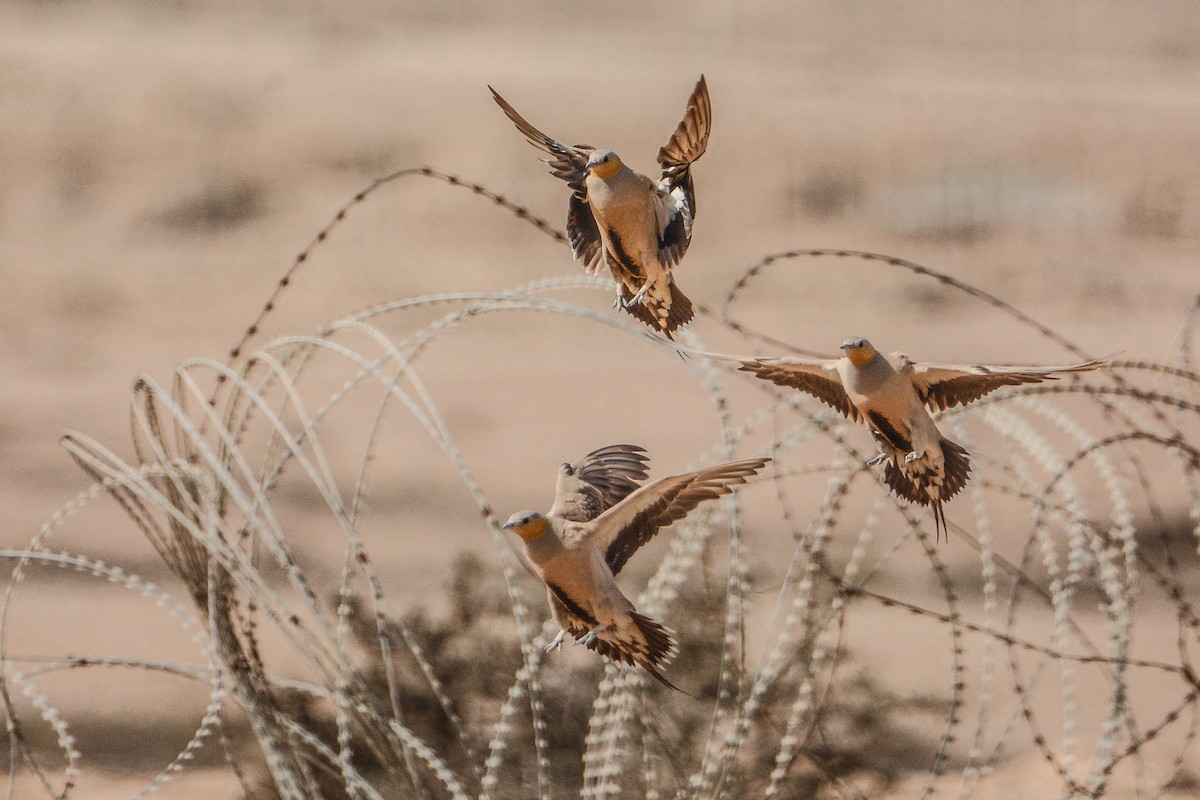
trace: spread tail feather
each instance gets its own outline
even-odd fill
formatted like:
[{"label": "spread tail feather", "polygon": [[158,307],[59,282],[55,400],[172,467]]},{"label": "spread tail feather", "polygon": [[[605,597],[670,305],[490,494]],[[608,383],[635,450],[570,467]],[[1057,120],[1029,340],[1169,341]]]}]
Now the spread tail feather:
[{"label": "spread tail feather", "polygon": [[654,619],[633,611],[629,613],[645,643],[646,649],[645,658],[650,664],[655,666],[668,664],[677,653],[677,646],[672,632]]},{"label": "spread tail feather", "polygon": [[[633,610],[629,615],[637,631],[636,641],[613,640],[608,633],[604,633],[585,643],[587,647],[602,656],[619,663],[642,667],[659,682],[671,689],[689,694],[673,684],[662,675],[658,668],[669,663],[677,653],[677,645],[671,631],[655,620]],[[580,631],[576,639],[582,639],[584,631]]]},{"label": "spread tail feather", "polygon": [[656,621],[637,612],[631,612],[631,617],[648,646],[645,658],[636,658],[637,663],[662,684],[671,689],[691,695],[673,684],[658,671],[657,666],[668,664],[678,652],[676,643],[671,631]]},{"label": "spread tail feather", "polygon": [[941,499],[948,500],[954,496],[964,488],[969,478],[970,472],[970,459],[966,449],[951,440],[943,438],[942,445],[945,473],[942,489]]},{"label": "spread tail feather", "polygon": [[920,460],[910,465],[902,462],[903,454],[893,452],[884,465],[883,478],[886,485],[898,496],[910,502],[930,507],[934,517],[936,534],[940,542],[941,532],[947,530],[942,504],[957,495],[967,483],[970,473],[970,458],[966,450],[956,443],[943,437],[941,441],[943,460],[943,472],[939,482],[934,482],[936,478],[925,470],[920,469]]},{"label": "spread tail feather", "polygon": [[[654,296],[653,292],[648,292],[643,303],[628,304],[634,295],[623,282],[620,286],[621,303],[630,314],[646,325],[664,334],[668,339],[672,339],[671,333],[691,321],[694,315],[693,305],[689,298],[679,289],[672,276],[667,277],[670,293],[669,308],[663,308],[667,305]],[[665,319],[660,317],[665,310]]]}]

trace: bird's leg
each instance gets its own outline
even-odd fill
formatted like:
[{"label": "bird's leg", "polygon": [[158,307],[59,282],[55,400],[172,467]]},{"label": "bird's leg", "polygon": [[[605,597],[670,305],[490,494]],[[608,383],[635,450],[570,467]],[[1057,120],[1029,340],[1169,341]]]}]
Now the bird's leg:
[{"label": "bird's leg", "polygon": [[622,299],[622,292],[619,285],[614,296],[613,309],[623,309],[628,307]]},{"label": "bird's leg", "polygon": [[875,466],[881,464],[890,458],[895,459],[896,451],[878,431],[873,426],[869,429],[878,448],[878,454],[874,457],[866,462],[866,467]]},{"label": "bird's leg", "polygon": [[651,280],[646,280],[636,294],[627,301],[626,308],[643,302],[646,295],[652,284]]},{"label": "bird's leg", "polygon": [[610,625],[606,623],[604,624],[600,624],[595,627],[579,640],[580,643],[586,646],[594,644],[598,637],[598,635],[608,629]]},{"label": "bird's leg", "polygon": [[558,634],[544,649],[546,653],[551,653],[561,649],[565,636],[565,630],[561,629]]}]

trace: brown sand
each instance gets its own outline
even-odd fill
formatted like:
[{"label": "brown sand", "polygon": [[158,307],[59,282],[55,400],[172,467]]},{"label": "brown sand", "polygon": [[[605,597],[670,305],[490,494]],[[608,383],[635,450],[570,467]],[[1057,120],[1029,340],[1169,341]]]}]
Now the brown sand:
[{"label": "brown sand", "polygon": [[[1097,5],[1079,2],[846,7],[839,3],[669,4],[629,13],[597,6],[382,4],[260,4],[16,3],[0,6],[0,268],[4,272],[3,424],[5,547],[20,547],[87,482],[56,442],[63,428],[81,429],[128,458],[128,387],[139,372],[168,384],[173,366],[194,355],[221,359],[248,325],[293,257],[354,193],[393,169],[426,164],[481,182],[560,225],[566,193],[491,103],[488,83],[552,136],[612,147],[643,171],[677,120],[696,75],[707,74],[716,115],[712,146],[696,170],[700,220],[679,282],[697,302],[714,307],[740,272],[767,253],[799,247],[843,247],[899,254],[995,293],[1092,352],[1158,359],[1169,352],[1197,288],[1200,229],[1200,21],[1187,3]],[[657,475],[687,467],[718,438],[709,401],[671,355],[653,355],[628,337],[538,315],[524,325],[501,319],[445,344],[424,376],[497,512],[544,503],[556,463],[611,441],[637,441],[651,450]],[[269,335],[300,332],[382,300],[440,291],[497,290],[575,270],[564,249],[475,197],[434,182],[413,181],[382,189],[318,250],[265,328]],[[1070,356],[998,314],[895,271],[816,261],[775,272],[748,290],[738,316],[780,339],[826,353],[851,333],[933,360],[1064,362]],[[54,580],[46,591],[27,589],[8,646],[19,653],[98,653],[198,659],[167,613],[92,579]],[[492,549],[457,475],[440,465],[385,470],[384,490],[420,499],[398,517],[383,570],[398,598],[412,599],[441,588],[447,551]],[[149,578],[165,577],[145,544],[109,509],[96,506],[59,546],[115,561]],[[884,667],[914,641],[885,644],[869,633],[853,641],[864,664]],[[89,691],[70,703],[101,720],[129,696]],[[341,547],[316,537],[304,557],[335,576]],[[897,671],[905,691],[945,686],[945,674],[922,680],[915,665]],[[1047,772],[1028,748],[1013,765],[1033,764],[1029,797]],[[856,626],[889,631],[889,615],[862,614]],[[791,549],[759,534],[762,562]],[[606,313],[608,294],[591,291],[578,301]],[[204,696],[190,692],[183,718],[198,719]],[[168,796],[200,796],[201,787],[169,784]],[[699,322],[697,332],[717,337],[715,324]],[[438,458],[419,444],[412,460]],[[354,447],[332,456],[354,465]]]}]

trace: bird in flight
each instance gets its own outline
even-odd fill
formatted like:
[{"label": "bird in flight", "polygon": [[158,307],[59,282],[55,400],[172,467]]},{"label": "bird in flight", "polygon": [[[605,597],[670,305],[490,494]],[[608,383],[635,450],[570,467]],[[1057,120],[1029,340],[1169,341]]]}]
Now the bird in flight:
[{"label": "bird in flight", "polygon": [[681,520],[702,502],[731,492],[764,466],[771,459],[757,458],[724,464],[666,478],[638,487],[648,474],[644,448],[620,443],[595,450],[573,464],[563,463],[559,468],[554,503],[548,512],[523,511],[513,514],[503,527],[516,533],[522,540],[525,558],[545,585],[552,616],[562,629],[546,649],[548,653],[560,648],[567,634],[601,655],[616,662],[641,666],[665,686],[676,689],[659,671],[678,652],[673,632],[657,621],[638,612],[613,580],[630,557],[662,528]]},{"label": "bird in flight", "polygon": [[553,175],[567,182],[572,191],[568,206],[567,231],[573,254],[589,274],[596,274],[605,263],[618,285],[615,305],[670,338],[672,332],[693,319],[692,303],[675,284],[673,271],[688,250],[697,206],[690,166],[706,151],[711,125],[711,107],[705,79],[702,75],[691,94],[683,120],[657,155],[662,177],[656,181],[629,168],[615,152],[584,145],[567,146],[545,135],[520,116],[490,85],[494,100],[530,143],[550,156],[546,161]]},{"label": "bird in flight", "polygon": [[854,421],[866,421],[881,451],[869,464],[884,463],[884,482],[899,497],[932,509],[938,538],[947,527],[942,504],[956,495],[966,483],[970,472],[970,457],[964,448],[941,434],[929,412],[967,404],[1000,388],[1055,379],[1061,374],[1087,372],[1107,364],[1111,356],[1064,367],[953,365],[914,362],[902,353],[881,354],[865,338],[855,337],[840,344],[845,357],[826,360],[799,357],[742,359],[740,368],[772,383],[806,392]]}]

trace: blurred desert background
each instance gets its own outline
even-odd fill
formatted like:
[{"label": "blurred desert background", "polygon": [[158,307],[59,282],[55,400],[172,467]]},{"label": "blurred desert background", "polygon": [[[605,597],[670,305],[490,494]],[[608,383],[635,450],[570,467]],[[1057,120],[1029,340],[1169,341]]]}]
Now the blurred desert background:
[{"label": "blurred desert background", "polygon": [[[16,551],[90,482],[58,444],[64,428],[82,431],[131,461],[129,387],[141,373],[169,388],[174,367],[191,358],[224,360],[298,254],[355,194],[391,171],[425,165],[475,181],[561,227],[568,194],[489,98],[489,83],[547,135],[614,149],[634,168],[649,173],[699,74],[707,76],[715,118],[709,150],[694,169],[699,205],[694,238],[677,280],[694,301],[716,312],[736,278],[765,255],[804,247],[879,251],[920,263],[997,296],[1092,354],[1171,362],[1200,285],[1200,12],[1189,2],[676,3],[166,2],[9,2],[0,4],[0,269],[3,275],[2,547]],[[650,451],[653,478],[686,470],[721,442],[712,401],[683,360],[611,327],[544,313],[494,314],[433,345],[420,377],[495,514],[549,505],[556,466],[609,442],[636,442]],[[444,292],[492,292],[578,272],[566,248],[469,191],[420,177],[391,182],[357,205],[302,266],[254,341],[315,332],[325,323],[390,300]],[[820,257],[796,260],[749,285],[732,310],[741,322],[802,349],[830,353],[851,334],[932,362],[1068,363],[1077,357],[993,308],[904,271]],[[398,611],[440,608],[457,554],[476,553],[486,574],[497,570],[497,549],[460,477],[417,426],[397,421],[373,482],[372,557]],[[206,687],[166,676],[91,669],[47,674],[37,685],[70,722],[84,759],[73,797],[134,795],[179,752],[205,712]],[[156,603],[92,576],[39,567],[26,576],[3,624],[8,657],[108,656],[201,662],[191,635]],[[877,606],[862,607],[845,633],[853,664],[897,696],[936,694],[950,684],[945,630]],[[114,504],[101,498],[74,516],[47,546],[112,563],[172,590],[172,577]],[[1194,796],[1200,771],[1192,720],[1154,740],[1168,743],[1105,786],[1106,797]],[[282,482],[278,504],[299,560],[317,585],[336,587],[344,553],[300,481]],[[1043,797],[1059,793],[1061,782],[1027,734],[1014,738],[972,797]],[[754,591],[769,592],[796,545],[789,533],[749,511],[744,545]],[[158,790],[165,797],[239,796],[238,784],[210,741],[195,763]],[[1146,602],[1137,633],[1145,659],[1176,659],[1176,608]],[[881,584],[936,603],[940,591],[914,544]],[[954,579],[979,582],[979,554],[954,534],[939,551]],[[773,355],[766,344],[734,338],[709,315],[692,325],[701,344]],[[1141,683],[1150,726],[1187,694],[1150,674]],[[332,434],[325,440],[333,470],[353,481],[363,442]],[[930,769],[932,745],[889,788],[898,796],[920,796]],[[670,544],[655,541],[621,578],[632,598]],[[787,500],[810,516],[828,477],[822,474]],[[565,293],[562,298],[611,315],[608,289]],[[1172,478],[1160,501],[1167,515],[1187,515],[1183,482]],[[1024,516],[996,538],[1016,562],[1029,523]],[[31,735],[61,761],[29,700],[21,699]],[[54,796],[18,768],[16,797]],[[1174,790],[1151,795],[1158,769],[1183,773]],[[546,614],[535,584],[523,583],[534,616]],[[741,382],[733,399],[762,403],[763,393]],[[847,426],[844,436],[869,455],[867,432]],[[764,483],[743,493],[747,504],[775,493]],[[708,567],[720,587],[724,539]],[[967,524],[969,499],[947,511]],[[1081,689],[1079,726],[1093,724]],[[959,796],[959,785],[945,783],[935,796]],[[591,665],[578,647],[563,662]],[[992,693],[1012,693],[1002,675]]]}]

